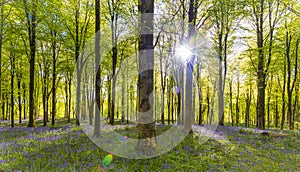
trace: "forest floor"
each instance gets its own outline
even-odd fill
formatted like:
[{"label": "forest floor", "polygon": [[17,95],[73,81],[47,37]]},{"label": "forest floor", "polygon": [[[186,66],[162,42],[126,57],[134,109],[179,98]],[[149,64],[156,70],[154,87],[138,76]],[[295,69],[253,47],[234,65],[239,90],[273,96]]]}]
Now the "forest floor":
[{"label": "forest floor", "polygon": [[[139,160],[122,158],[115,155],[112,162],[104,171],[146,171],[150,172],[155,171],[273,171],[300,171],[300,138],[299,131],[282,131],[273,129],[268,131],[269,134],[264,134],[252,128],[248,129],[240,127],[228,127],[230,126],[219,127],[212,133],[207,141],[201,141],[199,135],[205,134],[205,127],[193,126],[194,134],[188,136],[178,145],[170,151],[157,157]],[[93,143],[80,127],[76,127],[68,124],[64,121],[58,121],[57,127],[43,127],[27,128],[25,124],[18,125],[14,128],[10,128],[8,123],[1,122],[0,127],[0,171],[100,171],[100,163],[103,157],[108,154]],[[124,135],[131,137],[136,137],[137,133],[137,129],[133,126],[117,125],[113,129]],[[166,125],[159,127],[157,132],[160,133],[171,127]]]}]

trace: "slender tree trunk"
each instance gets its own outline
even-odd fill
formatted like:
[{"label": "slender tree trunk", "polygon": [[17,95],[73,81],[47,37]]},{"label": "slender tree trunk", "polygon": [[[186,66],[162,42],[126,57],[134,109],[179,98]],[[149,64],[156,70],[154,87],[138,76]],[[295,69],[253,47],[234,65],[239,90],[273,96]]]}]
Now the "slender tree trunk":
[{"label": "slender tree trunk", "polygon": [[[275,97],[275,127],[278,128],[278,117],[279,119],[278,110],[278,96],[276,93]],[[277,94],[278,91],[276,91]]]},{"label": "slender tree trunk", "polygon": [[15,67],[15,58],[13,53],[10,58],[11,62],[11,93],[10,91],[11,97],[11,127],[14,127],[14,103],[15,105],[14,100],[14,79],[15,71],[14,73]]},{"label": "slender tree trunk", "polygon": [[171,120],[170,119],[171,109],[170,105],[171,99],[171,94],[170,81],[169,80],[168,85],[167,89],[168,87],[167,94],[168,98],[167,101],[168,115],[168,125],[170,125]]},{"label": "slender tree trunk", "polygon": [[285,100],[286,84],[286,60],[284,60],[284,72],[283,81],[282,96],[282,116],[280,129],[283,130],[284,126],[285,118],[285,113],[286,115],[285,110],[286,110],[285,106],[286,102]]},{"label": "slender tree trunk", "polygon": [[23,119],[26,120],[26,84],[24,83],[22,84],[23,92],[23,100],[24,98],[23,104],[24,102],[23,111]]},{"label": "slender tree trunk", "polygon": [[121,115],[121,120],[123,124],[125,120],[125,106],[126,108],[125,101],[125,78],[124,80],[125,76],[121,76],[123,77],[122,82],[122,91],[121,106],[121,110],[122,108]]},{"label": "slender tree trunk", "polygon": [[207,84],[207,95],[206,99],[207,107],[207,119],[206,117],[207,125],[209,123],[210,111],[211,111],[210,106],[210,95],[209,91],[210,93],[209,89],[210,91],[209,84]]},{"label": "slender tree trunk", "polygon": [[57,61],[56,56],[56,31],[51,31],[51,35],[53,36],[52,49],[53,66],[52,71],[53,69],[52,74],[52,126],[56,125],[55,124],[56,108],[56,59]]},{"label": "slender tree trunk", "polygon": [[[269,87],[270,87],[269,89],[267,103],[267,125],[269,129],[270,126],[270,106],[271,94],[271,83]],[[272,79],[271,82],[272,84]]]},{"label": "slender tree trunk", "polygon": [[238,77],[237,90],[236,105],[236,125],[239,126],[239,122],[240,116],[239,117],[240,113],[239,104],[239,100],[240,96],[239,98],[240,90],[240,82]]},{"label": "slender tree trunk", "polygon": [[43,88],[42,95],[43,93],[42,98],[43,112],[43,126],[46,126],[47,125],[46,116],[46,93],[47,95],[46,91],[45,80],[47,79],[43,78]]},{"label": "slender tree trunk", "polygon": [[245,119],[245,127],[249,127],[250,125],[250,113],[251,99],[252,95],[251,92],[252,90],[250,89],[246,94],[246,104]]},{"label": "slender tree trunk", "polygon": [[69,105],[68,104],[68,98],[69,100],[68,96],[69,98],[68,91],[68,81],[66,78],[64,87],[65,95],[65,118],[69,119],[68,118],[68,109]]},{"label": "slender tree trunk", "polygon": [[110,121],[111,117],[111,112],[112,114],[111,109],[112,111],[111,102],[111,78],[108,74],[107,79],[107,88],[108,92],[107,90],[108,101],[107,105],[108,115],[107,117]]},{"label": "slender tree trunk", "polygon": [[22,109],[21,94],[21,78],[19,77],[21,77],[19,73],[17,81],[18,91],[18,101],[19,115],[19,123],[22,123]]},{"label": "slender tree trunk", "polygon": [[[159,56],[160,60],[159,59],[160,67],[160,73],[161,87],[162,91],[161,96],[162,103],[161,104],[161,123],[164,124],[165,124],[164,118],[165,118],[164,114],[165,108],[164,110],[165,105],[164,107],[165,103],[165,96],[164,98],[165,90],[165,76],[163,76],[167,74],[163,72],[163,66],[162,62],[163,54],[163,47],[161,47],[159,51],[160,52]],[[161,39],[163,39],[162,43],[164,44],[164,38]]]},{"label": "slender tree trunk", "polygon": [[230,80],[229,85],[230,93],[229,91],[230,101],[230,105],[229,103],[230,108],[230,112],[231,122],[232,126],[234,126],[234,122],[233,109],[233,99],[232,84],[232,80]]},{"label": "slender tree trunk", "polygon": [[68,102],[69,100],[68,107],[68,123],[72,122],[71,121],[71,106],[72,104],[71,105],[72,101],[71,103],[72,97],[72,91],[71,93],[72,89],[71,91],[72,87],[72,81],[71,83],[72,79],[72,75],[70,72],[68,82],[69,95],[69,99]]}]

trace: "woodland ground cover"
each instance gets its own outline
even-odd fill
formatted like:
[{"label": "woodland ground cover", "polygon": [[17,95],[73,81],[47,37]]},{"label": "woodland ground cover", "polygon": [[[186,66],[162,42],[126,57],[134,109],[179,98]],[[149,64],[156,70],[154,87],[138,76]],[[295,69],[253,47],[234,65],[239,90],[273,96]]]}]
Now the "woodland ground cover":
[{"label": "woodland ground cover", "polygon": [[[112,164],[105,171],[299,171],[300,167],[300,138],[298,132],[273,130],[269,130],[270,135],[266,136],[252,128],[248,129],[237,127],[229,127],[227,126],[218,128],[213,137],[206,142],[201,143],[197,134],[190,135],[180,144],[171,151],[158,157],[141,160],[133,160],[114,156]],[[70,125],[66,125],[62,120],[56,127],[45,127],[27,128],[21,125],[14,128],[3,126],[0,127],[0,167],[1,171],[100,171],[100,161],[107,153],[96,146],[85,134],[81,128]],[[123,135],[134,137],[138,134],[134,127],[127,127],[119,125],[120,127],[117,131]],[[158,134],[169,127],[160,125],[157,129]]]}]

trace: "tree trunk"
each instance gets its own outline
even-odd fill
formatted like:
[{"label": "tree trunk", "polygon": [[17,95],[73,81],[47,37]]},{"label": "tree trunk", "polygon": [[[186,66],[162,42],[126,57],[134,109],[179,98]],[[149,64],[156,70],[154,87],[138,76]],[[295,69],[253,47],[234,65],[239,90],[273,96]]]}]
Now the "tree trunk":
[{"label": "tree trunk", "polygon": [[65,118],[69,119],[68,118],[68,109],[69,105],[68,104],[68,98],[69,100],[68,96],[69,98],[68,91],[68,81],[66,78],[64,87],[65,95]]},{"label": "tree trunk", "polygon": [[207,87],[207,94],[206,98],[207,108],[207,118],[206,119],[208,125],[209,122],[210,108],[210,95],[209,91],[210,93],[209,89],[210,91],[209,84],[208,82]]},{"label": "tree trunk", "polygon": [[96,65],[95,71],[96,75],[95,80],[95,100],[96,104],[95,113],[95,118],[94,137],[100,137],[100,122],[101,124],[100,118],[101,98],[101,73],[100,54],[100,38],[101,40],[100,31],[100,0],[95,0],[95,20],[96,18],[95,27],[95,35],[96,33],[95,42],[95,67]]},{"label": "tree trunk", "polygon": [[[223,49],[223,35],[222,31],[219,31],[219,40],[218,38],[219,44],[219,75],[218,92],[218,111],[219,125],[224,126],[224,101],[223,84],[223,59],[222,55]],[[217,27],[220,29],[220,26]],[[222,25],[221,27],[223,27]]]},{"label": "tree trunk", "polygon": [[256,24],[257,30],[256,28],[257,36],[258,56],[257,78],[257,86],[258,90],[257,99],[257,126],[255,126],[261,130],[265,130],[265,76],[266,78],[264,63],[265,59],[264,58],[264,53],[263,46],[264,48],[263,42],[264,42],[263,38],[263,34],[264,12],[264,0],[260,0],[259,9],[259,14],[255,14],[256,16]]},{"label": "tree trunk", "polygon": [[76,2],[75,17],[75,38],[74,42],[75,46],[75,58],[77,63],[76,68],[77,77],[76,94],[76,105],[75,109],[76,113],[75,117],[76,119],[76,126],[79,126],[80,124],[79,120],[80,116],[80,104],[81,96],[80,92],[81,74],[81,68],[80,68],[82,61],[82,59],[79,59],[80,52],[80,47],[79,30],[79,18],[80,0]]},{"label": "tree trunk", "polygon": [[240,83],[239,78],[238,76],[237,90],[236,105],[236,125],[239,126],[239,120],[240,116],[238,115],[240,115],[239,111],[240,113],[239,105],[239,101],[240,87]]},{"label": "tree trunk", "polygon": [[[35,75],[35,62],[36,42],[36,16],[37,2],[35,1],[32,2],[32,10],[29,12],[28,9],[28,5],[26,0],[24,0],[25,11],[27,19],[28,27],[28,35],[30,47],[30,57],[29,59],[30,67],[29,96],[29,120],[28,127],[34,127],[34,111],[35,107],[34,102],[34,87],[35,79],[34,81]],[[29,13],[31,13],[31,18]]]},{"label": "tree trunk", "polygon": [[52,78],[52,126],[56,125],[55,124],[56,108],[56,59],[57,61],[56,56],[56,31],[51,31],[51,35],[53,36],[52,49],[53,66],[52,71],[53,69]]},{"label": "tree trunk", "polygon": [[123,77],[122,82],[122,89],[121,87],[122,91],[121,106],[122,111],[121,112],[121,120],[123,124],[125,121],[125,106],[126,108],[125,101],[125,78],[124,80],[125,76],[121,76]]},{"label": "tree trunk", "polygon": [[250,125],[250,113],[251,99],[252,97],[251,90],[252,92],[251,87],[250,89],[246,94],[246,104],[245,119],[245,127],[249,127]]},{"label": "tree trunk", "polygon": [[15,71],[14,73],[15,69],[15,60],[14,53],[13,53],[10,58],[11,62],[11,93],[10,91],[11,97],[11,127],[14,127],[14,103],[15,105],[14,100],[14,79]]},{"label": "tree trunk", "polygon": [[[153,101],[150,99],[150,95],[153,91],[153,80],[154,58],[153,35],[154,4],[154,0],[140,0],[139,3],[138,9],[142,16],[140,19],[140,23],[141,31],[140,29],[139,48],[139,64],[138,87],[138,123],[139,134],[138,149],[142,154],[147,155],[152,155],[155,151],[156,144],[155,135],[156,137],[155,128],[155,123],[152,105]],[[146,31],[149,33],[142,33]],[[145,65],[147,67],[145,70]]]},{"label": "tree trunk", "polygon": [[23,92],[23,100],[24,98],[23,104],[24,102],[23,111],[23,119],[26,120],[26,84],[24,83],[22,84]]},{"label": "tree trunk", "polygon": [[234,126],[234,122],[233,109],[233,99],[232,84],[232,80],[230,80],[229,85],[230,93],[229,91],[230,101],[230,105],[229,103],[230,108],[230,112],[231,122],[232,126]]},{"label": "tree trunk", "polygon": [[[286,115],[285,110],[286,110],[285,105],[285,100],[286,84],[286,58],[284,61],[284,71],[283,80],[282,95],[282,116],[280,129],[283,130],[284,126],[285,118],[285,113]],[[281,82],[279,81],[278,81],[279,83]]]},{"label": "tree trunk", "polygon": [[70,72],[68,80],[69,98],[68,102],[69,100],[68,107],[68,123],[70,123],[71,119],[70,121],[71,115],[71,107],[72,103],[71,105],[72,95],[72,91],[71,93],[72,86],[71,88],[72,84],[72,75]]},{"label": "tree trunk", "polygon": [[20,76],[21,78],[20,74],[16,76],[19,78],[17,79],[18,93],[18,101],[19,115],[19,123],[22,123],[22,109],[21,94],[21,80]]},{"label": "tree trunk", "polygon": [[171,88],[170,84],[171,84],[169,80],[168,85],[167,89],[168,87],[167,94],[168,98],[167,101],[168,115],[168,125],[170,125],[171,119],[170,120],[171,115],[170,117],[171,111],[170,103],[171,101]]},{"label": "tree trunk", "polygon": [[270,96],[271,92],[268,93],[267,106],[267,123],[268,129],[270,126],[270,106],[271,94]]},{"label": "tree trunk", "polygon": [[[159,54],[160,52],[159,56],[160,72],[161,90],[162,88],[161,99],[162,100],[161,107],[161,123],[164,124],[165,124],[164,118],[165,118],[164,114],[165,108],[164,110],[165,101],[164,97],[166,84],[165,83],[165,77],[166,73],[163,72],[163,65],[162,61],[163,55],[163,47],[160,47],[159,50]],[[163,39],[162,44],[166,43],[164,41],[164,37],[161,39]]]},{"label": "tree trunk", "polygon": [[[278,128],[278,121],[279,117],[278,110],[278,97],[276,93],[275,100],[275,127]],[[277,91],[276,92],[277,94]]]}]

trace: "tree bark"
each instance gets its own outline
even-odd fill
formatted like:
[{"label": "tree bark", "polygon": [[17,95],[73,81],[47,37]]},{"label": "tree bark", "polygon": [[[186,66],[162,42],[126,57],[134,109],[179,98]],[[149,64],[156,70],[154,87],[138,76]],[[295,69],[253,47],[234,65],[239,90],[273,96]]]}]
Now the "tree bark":
[{"label": "tree bark", "polygon": [[252,95],[252,89],[250,88],[246,94],[246,103],[245,118],[245,127],[249,127],[250,125],[250,110]]},{"label": "tree bark", "polygon": [[100,112],[101,104],[100,106],[101,100],[101,73],[100,54],[100,41],[101,37],[100,30],[100,0],[95,0],[95,15],[96,20],[95,27],[95,35],[96,33],[95,42],[95,67],[96,65],[95,71],[96,75],[95,80],[95,100],[96,104],[95,113],[95,122],[94,133],[94,137],[100,137],[100,122],[101,124],[100,117]]},{"label": "tree bark", "polygon": [[10,118],[11,122],[11,127],[14,127],[14,103],[15,105],[14,100],[14,79],[15,71],[14,73],[15,69],[15,56],[14,58],[15,54],[13,52],[10,56],[12,57],[10,57],[11,65],[11,93],[10,91],[11,99],[11,120]]},{"label": "tree bark", "polygon": [[22,1],[24,2],[25,11],[27,19],[28,35],[30,47],[30,55],[29,59],[30,67],[29,96],[29,120],[28,127],[34,127],[35,124],[34,123],[35,107],[34,102],[34,90],[35,92],[34,86],[35,80],[34,82],[35,74],[35,62],[36,42],[36,18],[37,2],[34,0],[32,3],[32,8],[29,12],[27,0]]},{"label": "tree bark", "polygon": [[56,59],[57,61],[56,56],[56,31],[51,31],[51,35],[53,36],[52,45],[52,58],[53,62],[52,71],[53,69],[52,74],[52,126],[56,125],[55,124],[56,108]]},{"label": "tree bark", "polygon": [[23,100],[24,98],[23,104],[24,102],[23,111],[23,119],[26,120],[26,84],[24,83],[22,84],[23,92]]},{"label": "tree bark", "polygon": [[138,113],[139,111],[138,119],[139,125],[138,123],[139,134],[138,149],[142,154],[146,155],[150,155],[155,152],[156,143],[155,136],[156,136],[155,129],[155,123],[152,104],[153,104],[153,100],[150,99],[150,95],[153,91],[153,80],[154,58],[153,33],[154,5],[154,0],[139,0],[138,10],[141,15],[140,22],[140,26],[139,51],[139,64],[138,87]]},{"label": "tree bark", "polygon": [[236,105],[236,125],[239,126],[239,122],[240,116],[238,115],[240,115],[239,100],[240,96],[239,98],[240,90],[240,83],[239,78],[238,76],[237,90]]},{"label": "tree bark", "polygon": [[257,36],[258,56],[257,76],[257,86],[258,90],[257,99],[257,126],[255,126],[261,130],[265,130],[265,77],[266,79],[264,60],[265,62],[264,56],[263,33],[264,13],[264,0],[260,0],[260,3],[258,8],[256,8],[260,10],[255,14],[256,18],[256,28]]},{"label": "tree bark", "polygon": [[19,123],[22,123],[22,109],[21,94],[21,81],[20,74],[16,76],[19,78],[17,79],[18,93],[18,101],[19,115]]}]

